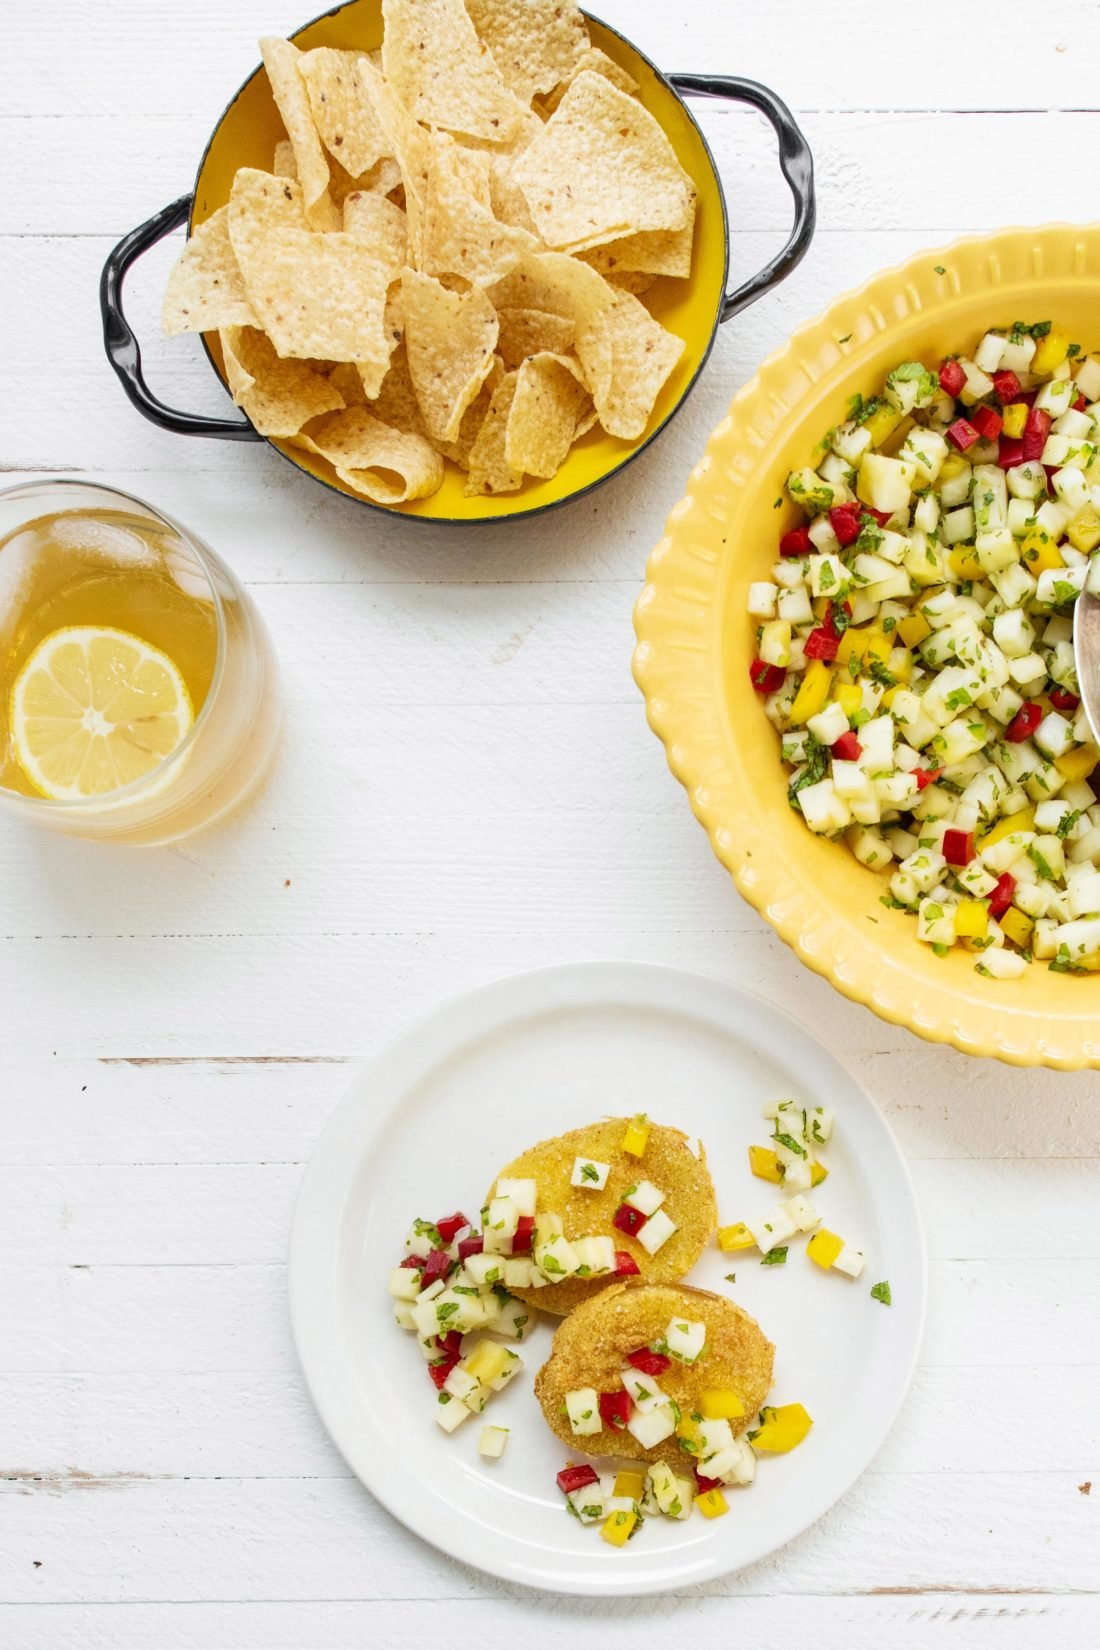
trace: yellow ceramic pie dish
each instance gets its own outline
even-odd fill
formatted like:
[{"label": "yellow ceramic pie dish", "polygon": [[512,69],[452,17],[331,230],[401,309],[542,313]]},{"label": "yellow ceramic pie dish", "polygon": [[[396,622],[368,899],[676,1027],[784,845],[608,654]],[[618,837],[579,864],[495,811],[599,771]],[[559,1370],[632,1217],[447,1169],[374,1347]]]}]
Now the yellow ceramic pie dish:
[{"label": "yellow ceramic pie dish", "polygon": [[1100,1066],[1100,979],[1052,973],[1040,963],[1015,982],[978,976],[972,955],[957,948],[941,959],[916,940],[912,919],[881,904],[887,881],[857,863],[845,846],[811,834],[790,806],[776,736],[748,679],[755,630],[744,610],[748,584],[767,576],[781,528],[794,524],[789,506],[776,510],[789,470],[805,462],[822,431],[843,417],[848,397],[878,391],[888,369],[907,357],[932,361],[973,344],[991,325],[1050,317],[1090,345],[1096,342],[1100,294],[1100,226],[1053,225],[966,239],[878,275],[794,334],[732,401],[650,559],[636,614],[635,677],[645,697],[649,720],[715,849],[741,891],[804,961],[851,999],[931,1040],[1017,1064],[1076,1069]]}]

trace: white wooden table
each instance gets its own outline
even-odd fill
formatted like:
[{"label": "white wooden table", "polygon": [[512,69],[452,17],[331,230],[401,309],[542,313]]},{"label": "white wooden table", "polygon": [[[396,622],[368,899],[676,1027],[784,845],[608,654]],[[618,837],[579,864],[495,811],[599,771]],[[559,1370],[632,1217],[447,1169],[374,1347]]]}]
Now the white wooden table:
[{"label": "white wooden table", "polygon": [[[127,405],[100,352],[95,282],[106,250],[121,233],[187,188],[210,126],[256,58],[255,38],[302,22],[293,0],[196,0],[176,8],[140,0],[6,0],[0,207],[0,467],[8,481],[43,472],[90,473],[159,503],[204,533],[248,581],[274,632],[284,668],[288,718],[282,766],[256,806],[228,827],[172,850],[116,851],[28,834],[0,820],[0,1643],[18,1650],[379,1649],[441,1641],[493,1649],[546,1642],[545,1601],[462,1570],[404,1532],[350,1477],[317,1422],[296,1369],[284,1299],[284,1248],[300,1168],[357,1063],[438,998],[514,970],[574,958],[629,957],[697,968],[775,997],[854,1064],[896,1127],[923,1194],[932,1258],[932,1308],[921,1368],[900,1424],[868,1475],[828,1519],[769,1562],[688,1597],[629,1607],[556,1602],[554,1628],[587,1646],[633,1646],[654,1632],[841,1650],[1024,1650],[1095,1642],[1100,1634],[1100,1224],[1095,1220],[1100,1111],[1097,1077],[1022,1073],[934,1048],[880,1023],[807,972],[734,894],[666,770],[629,675],[631,612],[646,554],[726,400],[792,326],[879,267],[973,229],[1094,214],[1100,14],[1093,0],[887,6],[875,0],[602,0],[601,11],[668,69],[742,72],[771,83],[797,111],[817,157],[820,227],[809,257],[783,288],[726,329],[692,402],[652,451],[611,485],[573,507],[516,529],[441,531],[384,519],[322,493],[265,449],[174,439],[149,427]],[[789,208],[759,119],[709,106],[701,114],[728,182],[736,273],[754,269],[783,238]],[[167,247],[130,282],[152,381],[180,406],[223,407],[196,342],[156,338]]]}]

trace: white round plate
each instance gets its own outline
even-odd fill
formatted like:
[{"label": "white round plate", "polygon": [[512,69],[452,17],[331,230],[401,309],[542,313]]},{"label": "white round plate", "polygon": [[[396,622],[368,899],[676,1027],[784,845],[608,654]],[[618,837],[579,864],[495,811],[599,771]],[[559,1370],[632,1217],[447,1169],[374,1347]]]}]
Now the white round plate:
[{"label": "white round plate", "polygon": [[[635,1596],[684,1588],[759,1560],[799,1534],[838,1500],[873,1458],[900,1408],[920,1345],[926,1293],[924,1242],[913,1187],[894,1138],[874,1104],[832,1055],[794,1021],[765,1002],[713,980],[652,966],[609,963],[560,967],[503,980],[444,1006],[411,1028],[361,1073],[327,1125],[303,1179],[292,1228],[289,1282],[292,1327],[310,1391],[330,1434],[357,1476],[394,1515],[445,1553],[505,1580],[572,1594]],[[728,1492],[731,1513],[715,1521],[650,1519],[625,1549],[614,1549],[569,1515],[554,1481],[568,1454],[546,1427],[532,1391],[532,1375],[549,1354],[553,1320],[548,1316],[520,1350],[527,1368],[484,1414],[512,1430],[503,1459],[485,1462],[477,1455],[478,1419],[448,1437],[435,1423],[436,1393],[412,1337],[394,1324],[386,1285],[413,1217],[437,1218],[459,1207],[475,1217],[496,1170],[526,1146],[602,1116],[642,1111],[703,1138],[724,1223],[767,1211],[779,1190],[749,1175],[746,1148],[771,1132],[759,1115],[763,1101],[787,1095],[835,1107],[838,1129],[826,1155],[830,1176],[813,1196],[825,1224],[867,1252],[867,1268],[858,1282],[818,1270],[795,1240],[785,1267],[762,1267],[757,1252],[705,1254],[689,1281],[732,1296],[756,1317],[777,1348],[772,1402],[802,1401],[815,1421],[808,1439],[789,1456],[762,1457],[754,1486]],[[869,1296],[873,1282],[889,1279],[895,1304],[888,1309]]]}]

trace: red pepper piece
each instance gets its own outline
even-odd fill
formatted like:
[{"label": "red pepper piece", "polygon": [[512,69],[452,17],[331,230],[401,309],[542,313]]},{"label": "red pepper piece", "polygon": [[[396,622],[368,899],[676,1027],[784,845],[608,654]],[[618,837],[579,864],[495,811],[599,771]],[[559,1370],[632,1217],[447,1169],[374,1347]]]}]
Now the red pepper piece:
[{"label": "red pepper piece", "polygon": [[1003,418],[1001,413],[989,405],[982,405],[973,409],[970,415],[970,421],[973,426],[985,440],[993,440],[1000,436],[1003,424]]},{"label": "red pepper piece", "polygon": [[920,792],[934,782],[944,771],[942,767],[932,770],[928,770],[918,767],[912,770],[912,775],[917,781]]},{"label": "red pepper piece", "polygon": [[627,1355],[627,1361],[644,1374],[656,1377],[665,1372],[671,1365],[671,1359],[666,1356],[652,1351],[647,1347],[642,1347]]},{"label": "red pepper piece", "polygon": [[461,1332],[453,1330],[443,1335],[437,1336],[436,1343],[441,1352],[448,1355],[460,1353],[462,1336]]},{"label": "red pepper piece", "polygon": [[1043,410],[1032,406],[1027,418],[1022,439],[1024,460],[1029,461],[1039,459],[1046,443],[1052,421],[1051,415]]},{"label": "red pepper piece", "polygon": [[696,1480],[699,1494],[704,1494],[713,1489],[724,1487],[721,1480],[707,1477],[696,1470]]},{"label": "red pepper piece", "polygon": [[881,511],[877,510],[865,505],[863,508],[863,513],[870,515],[879,526],[885,526],[895,512]]},{"label": "red pepper piece", "polygon": [[460,1361],[460,1356],[457,1352],[453,1354],[447,1354],[438,1361],[428,1365],[429,1374],[436,1387],[441,1390],[448,1376]]},{"label": "red pepper piece", "polygon": [[482,1234],[474,1234],[458,1242],[458,1253],[460,1262],[464,1262],[470,1255],[482,1253],[484,1248],[484,1238]]},{"label": "red pepper piece", "polygon": [[860,532],[860,517],[861,509],[858,503],[852,502],[831,507],[828,513],[831,524],[841,545],[847,546],[855,542]]},{"label": "red pepper piece", "polygon": [[979,440],[979,433],[967,419],[960,417],[947,428],[946,435],[954,444],[958,450],[964,452],[972,445]]},{"label": "red pepper piece", "polygon": [[965,371],[957,360],[949,359],[942,363],[939,372],[939,382],[941,387],[945,392],[953,397],[957,396],[965,385],[966,377]]},{"label": "red pepper piece", "polygon": [[517,1226],[512,1243],[512,1255],[530,1254],[532,1248],[535,1223],[535,1217],[519,1216],[517,1222]]},{"label": "red pepper piece", "polygon": [[1015,878],[1008,872],[1002,875],[989,896],[989,914],[995,920],[999,920],[1005,913],[1012,903],[1017,884]]},{"label": "red pepper piece", "polygon": [[808,531],[803,527],[786,532],[781,538],[779,544],[780,556],[802,556],[810,553],[813,547]]},{"label": "red pepper piece", "polygon": [[1012,370],[998,370],[991,375],[996,395],[1003,405],[1018,400],[1021,390],[1020,380]]},{"label": "red pepper piece", "polygon": [[1022,438],[1010,438],[1002,435],[999,442],[998,463],[1001,468],[1007,470],[1017,466],[1024,462],[1024,446]]},{"label": "red pepper piece", "polygon": [[643,1213],[628,1203],[624,1202],[620,1204],[613,1218],[613,1226],[634,1237],[644,1224],[647,1218]]},{"label": "red pepper piece", "polygon": [[599,1412],[605,1426],[621,1429],[625,1428],[631,1413],[631,1402],[630,1395],[624,1388],[617,1391],[601,1393],[599,1397]]},{"label": "red pepper piece", "polygon": [[1072,410],[1081,411],[1085,411],[1088,404],[1084,394],[1078,394],[1072,404]]},{"label": "red pepper piece", "polygon": [[615,1251],[616,1265],[614,1275],[619,1277],[636,1276],[640,1275],[640,1269],[633,1256],[624,1251]]},{"label": "red pepper piece", "polygon": [[955,829],[947,829],[943,835],[942,852],[948,864],[956,866],[966,866],[975,856],[975,842],[974,833]]},{"label": "red pepper piece", "polygon": [[457,1212],[437,1221],[436,1226],[445,1245],[453,1241],[459,1230],[471,1224],[464,1214]]},{"label": "red pepper piece", "polygon": [[593,1467],[589,1465],[578,1465],[564,1468],[557,1474],[556,1481],[559,1488],[563,1493],[568,1494],[588,1486],[598,1481],[598,1475]]},{"label": "red pepper piece", "polygon": [[1021,743],[1027,740],[1043,718],[1042,706],[1034,702],[1025,702],[1006,729],[1005,737],[1009,742]]},{"label": "red pepper piece", "polygon": [[457,1264],[451,1257],[447,1251],[442,1249],[433,1249],[426,1261],[422,1278],[422,1288],[427,1288],[434,1282],[438,1280],[445,1280],[448,1274]]},{"label": "red pepper piece", "polygon": [[750,666],[750,678],[757,692],[764,695],[777,691],[782,686],[786,673],[782,667],[768,664],[764,660],[756,659]]},{"label": "red pepper piece", "polygon": [[810,659],[835,660],[839,649],[839,637],[832,631],[824,627],[820,627],[811,631],[804,644],[805,656]]},{"label": "red pepper piece", "polygon": [[422,1269],[425,1263],[424,1257],[413,1255],[408,1255],[399,1263],[401,1268]]},{"label": "red pepper piece", "polygon": [[851,762],[856,760],[862,753],[862,747],[853,731],[847,731],[836,740],[831,748],[833,756],[841,760]]},{"label": "red pepper piece", "polygon": [[1073,712],[1078,708],[1080,701],[1078,697],[1063,688],[1057,687],[1050,690],[1048,697],[1052,706],[1060,712]]}]

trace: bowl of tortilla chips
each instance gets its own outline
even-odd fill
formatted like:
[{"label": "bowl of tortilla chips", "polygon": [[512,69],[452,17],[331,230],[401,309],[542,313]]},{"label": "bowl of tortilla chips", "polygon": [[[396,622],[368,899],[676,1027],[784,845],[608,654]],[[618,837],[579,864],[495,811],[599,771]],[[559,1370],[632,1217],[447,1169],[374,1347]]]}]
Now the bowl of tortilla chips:
[{"label": "bowl of tortilla chips", "polygon": [[[613,474],[651,442],[684,401],[711,350],[718,326],[780,281],[804,254],[814,228],[812,158],[787,108],[764,86],[731,77],[665,76],[625,39],[566,0],[351,0],[286,38],[261,40],[262,63],[229,103],[200,161],[194,189],[125,237],[105,264],[100,290],[106,351],[134,406],[176,434],[267,441],[314,480],[372,506],[437,521],[486,521],[534,513],[581,494]],[[728,227],[722,187],[711,153],[684,99],[691,94],[751,103],[771,121],[797,214],[788,244],[766,267],[730,293]],[[167,334],[200,333],[212,366],[246,419],[212,419],[165,406],[150,392],[122,302],[124,275],[137,257],[184,221],[189,233],[165,292],[163,324]]]}]

